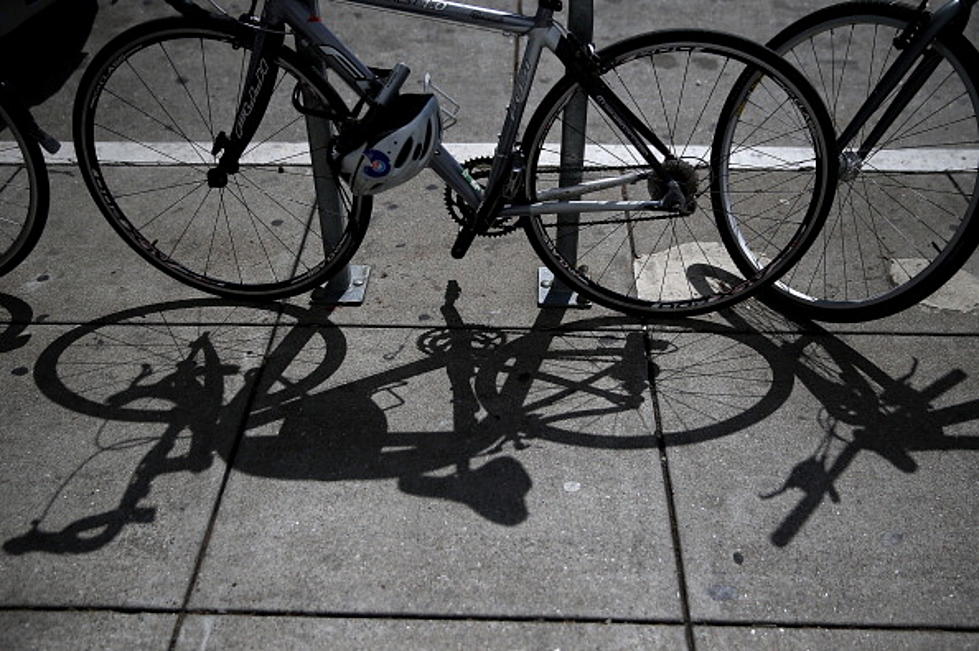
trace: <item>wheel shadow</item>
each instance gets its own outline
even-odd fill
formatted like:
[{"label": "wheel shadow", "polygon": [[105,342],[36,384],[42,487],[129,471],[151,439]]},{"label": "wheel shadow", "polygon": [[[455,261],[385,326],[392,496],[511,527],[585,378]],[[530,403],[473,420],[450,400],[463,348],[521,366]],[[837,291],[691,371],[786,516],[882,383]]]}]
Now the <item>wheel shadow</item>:
[{"label": "wheel shadow", "polygon": [[32,307],[26,302],[18,297],[0,292],[0,321],[4,322],[0,327],[0,353],[10,352],[24,346],[29,342],[31,335],[25,333],[34,315]]},{"label": "wheel shadow", "polygon": [[[819,402],[816,417],[822,436],[812,443],[812,453],[789,469],[784,483],[758,496],[765,501],[790,493],[802,493],[799,499],[769,537],[773,545],[784,548],[796,537],[826,499],[837,504],[847,497],[838,490],[837,483],[857,457],[868,453],[883,459],[900,473],[913,474],[920,468],[914,454],[927,451],[979,450],[979,437],[948,434],[948,427],[979,420],[979,398],[956,402],[947,394],[969,378],[961,368],[953,368],[934,378],[920,374],[918,357],[909,358],[905,371],[894,375],[815,322],[782,314],[757,301],[747,306],[719,313],[731,328],[706,325],[698,329],[705,333],[714,328],[726,345],[718,346],[715,354],[703,357],[701,365],[680,370],[696,378],[701,366],[710,363],[716,375],[733,374],[725,368],[725,356],[733,368],[744,368],[733,391],[721,396],[710,396],[716,404],[729,404],[740,397],[748,401],[757,400],[749,409],[741,405],[732,420],[682,428],[667,435],[669,445],[686,445],[728,435],[773,412],[784,403],[799,383]],[[712,269],[704,275],[728,284],[738,280],[721,270]],[[701,345],[714,334],[696,336],[684,345]],[[734,344],[751,353],[742,355]],[[766,368],[759,378],[756,371]]]},{"label": "wheel shadow", "polygon": [[[504,330],[467,326],[455,308],[460,288],[450,282],[442,312],[445,326],[419,332],[414,342],[417,359],[341,383],[333,378],[347,357],[346,336],[319,311],[291,306],[236,305],[222,300],[181,301],[126,310],[79,326],[60,336],[41,353],[34,368],[34,380],[44,396],[64,408],[103,422],[139,425],[120,440],[103,439],[101,426],[91,453],[61,484],[26,532],[4,542],[3,549],[13,555],[39,551],[63,554],[89,553],[110,544],[129,525],[154,522],[157,511],[147,505],[155,482],[165,475],[208,472],[218,457],[237,472],[280,480],[348,481],[394,480],[405,494],[463,504],[480,517],[504,526],[515,526],[528,518],[526,497],[534,482],[515,454],[574,414],[563,413],[560,419],[525,413],[539,358],[562,364],[581,358],[581,350],[551,355],[547,349],[555,337],[567,335],[558,312],[541,316],[535,330],[517,337]],[[56,499],[97,459],[115,454],[131,454],[135,448],[143,451],[117,502],[107,509],[55,526],[51,512]],[[418,408],[412,379],[430,373],[445,373],[449,381],[452,423],[413,431],[391,431],[390,412]],[[632,408],[643,399],[641,382],[619,380],[623,372],[610,353],[602,350],[602,360],[587,358],[591,368],[613,361],[610,371],[561,381],[561,392],[592,391],[597,378],[605,384],[596,396],[606,403],[601,409],[589,404],[576,414],[588,418]],[[481,369],[490,366],[499,350],[507,350],[508,367],[477,382]],[[514,383],[498,385],[492,378],[513,371]]]}]

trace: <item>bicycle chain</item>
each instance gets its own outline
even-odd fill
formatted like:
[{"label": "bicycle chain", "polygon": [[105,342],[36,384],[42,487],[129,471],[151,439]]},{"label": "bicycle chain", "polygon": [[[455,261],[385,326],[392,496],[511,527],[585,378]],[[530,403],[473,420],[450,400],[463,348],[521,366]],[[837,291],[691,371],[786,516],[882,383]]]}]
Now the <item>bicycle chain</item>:
[{"label": "bicycle chain", "polygon": [[[475,210],[471,207],[451,188],[447,186],[444,193],[445,204],[450,216],[457,224],[464,225],[475,216]],[[488,178],[490,172],[492,168],[493,159],[489,157],[478,157],[463,162],[462,167],[477,181]],[[500,237],[510,233],[517,229],[519,224],[516,217],[501,217],[497,216],[485,233],[478,234],[483,237]]]}]

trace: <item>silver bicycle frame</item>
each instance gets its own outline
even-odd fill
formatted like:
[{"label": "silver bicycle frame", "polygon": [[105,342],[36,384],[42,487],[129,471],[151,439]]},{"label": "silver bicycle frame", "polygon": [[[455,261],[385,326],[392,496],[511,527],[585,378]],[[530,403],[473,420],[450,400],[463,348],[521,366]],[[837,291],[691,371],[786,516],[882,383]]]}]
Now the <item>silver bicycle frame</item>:
[{"label": "silver bicycle frame", "polygon": [[[545,48],[554,52],[567,31],[551,18],[540,21],[535,17],[442,0],[344,0],[348,3],[419,15],[469,26],[492,29],[527,38],[523,57],[514,80],[510,101],[495,152],[492,179],[509,171],[500,169],[516,146],[520,124],[542,52]],[[308,49],[317,55],[329,69],[335,72],[351,87],[366,96],[379,81],[378,76],[365,64],[323,23],[317,10],[317,0],[268,0],[265,17],[288,24],[298,37],[306,41]],[[482,188],[467,178],[460,163],[443,147],[439,147],[429,166],[473,208],[479,207],[483,198]],[[511,206],[505,210],[507,215],[541,214],[572,214],[610,210],[609,202],[549,201],[523,206]],[[560,198],[577,196],[602,189],[634,182],[636,174],[628,174],[591,184],[582,184],[561,190]],[[615,209],[635,211],[664,209],[664,201],[616,202]]]}]

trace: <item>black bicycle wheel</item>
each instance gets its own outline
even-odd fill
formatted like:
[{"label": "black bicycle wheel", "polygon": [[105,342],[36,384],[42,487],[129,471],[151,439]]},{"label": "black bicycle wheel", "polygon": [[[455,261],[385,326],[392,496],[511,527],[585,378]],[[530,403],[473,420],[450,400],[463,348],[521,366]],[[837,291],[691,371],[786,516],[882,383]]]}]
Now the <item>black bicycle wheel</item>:
[{"label": "black bicycle wheel", "polygon": [[[250,56],[254,32],[231,24],[175,18],[150,22],[123,33],[98,54],[82,80],[74,112],[76,146],[82,173],[101,211],[125,241],[151,263],[182,282],[210,293],[238,298],[267,299],[297,294],[323,282],[350,259],[360,242],[369,219],[371,198],[353,196],[343,182],[314,164],[314,159],[326,156],[325,145],[311,146],[307,129],[312,124],[321,134],[333,129],[329,119],[308,117],[292,99],[302,95],[304,105],[337,106],[339,97],[289,49],[282,48],[270,69],[276,76],[270,105],[259,129],[225,187],[210,188],[206,174],[218,161],[212,150],[220,134],[232,131]],[[321,227],[321,219],[337,228],[335,234]]]},{"label": "black bicycle wheel", "polygon": [[[858,321],[884,317],[922,301],[945,283],[963,266],[979,241],[979,224],[975,218],[979,196],[979,52],[961,35],[946,35],[932,43],[930,50],[939,55],[938,66],[863,161],[856,152],[884,112],[880,110],[843,149],[836,200],[823,231],[806,256],[772,288],[771,296],[813,318],[831,321]],[[768,44],[804,72],[824,99],[839,133],[843,131],[899,52],[893,40],[917,14],[912,7],[890,2],[847,2],[815,12],[783,30]]]},{"label": "black bicycle wheel", "polygon": [[[576,218],[542,215],[526,220],[528,237],[543,260],[565,284],[605,307],[641,316],[692,315],[730,306],[775,279],[799,258],[815,235],[831,201],[837,156],[825,110],[805,79],[766,48],[731,35],[694,30],[649,33],[617,43],[600,53],[602,80],[670,149],[664,167],[696,203],[691,214],[638,211],[583,214]],[[532,201],[568,184],[568,177],[588,182],[603,177],[640,173],[639,181],[581,195],[581,200],[656,200],[664,195],[667,180],[656,176],[601,106],[589,98],[585,133],[564,118],[565,107],[585,95],[574,79],[565,77],[550,91],[529,123],[523,147],[527,155],[527,193]],[[718,233],[717,222],[734,210],[745,223],[758,223],[751,242],[770,253],[765,266],[740,272]],[[560,163],[562,132],[578,133],[586,140],[583,165],[572,168]],[[755,81],[748,101],[732,107],[727,100],[746,77]],[[735,284],[699,281],[721,277],[709,271],[719,269],[737,275]],[[727,129],[722,140],[715,131],[719,126]]]},{"label": "black bicycle wheel", "polygon": [[6,90],[0,86],[0,275],[5,274],[18,265],[33,249],[43,231],[47,216],[49,203],[49,188],[47,171],[43,156],[37,142],[23,131],[32,122],[26,110],[6,95]]}]

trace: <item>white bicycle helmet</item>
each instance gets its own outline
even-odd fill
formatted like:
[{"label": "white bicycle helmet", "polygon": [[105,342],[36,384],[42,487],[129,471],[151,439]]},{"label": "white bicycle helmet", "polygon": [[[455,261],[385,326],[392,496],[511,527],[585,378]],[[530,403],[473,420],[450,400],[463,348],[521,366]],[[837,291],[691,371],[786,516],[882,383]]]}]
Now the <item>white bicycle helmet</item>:
[{"label": "white bicycle helmet", "polygon": [[385,118],[377,128],[376,135],[370,137],[364,145],[343,156],[341,160],[341,171],[349,180],[351,191],[357,195],[372,195],[392,188],[409,180],[428,165],[436,148],[441,141],[442,130],[438,102],[433,94],[404,94],[395,98],[385,110]]}]

